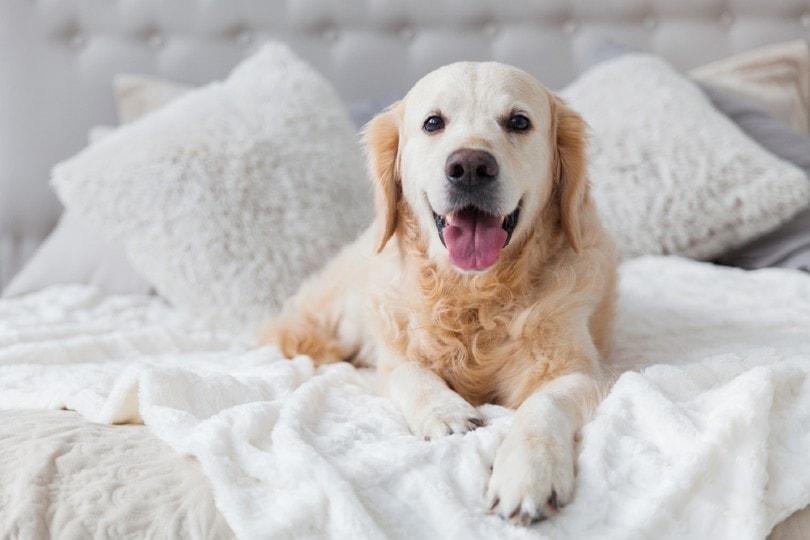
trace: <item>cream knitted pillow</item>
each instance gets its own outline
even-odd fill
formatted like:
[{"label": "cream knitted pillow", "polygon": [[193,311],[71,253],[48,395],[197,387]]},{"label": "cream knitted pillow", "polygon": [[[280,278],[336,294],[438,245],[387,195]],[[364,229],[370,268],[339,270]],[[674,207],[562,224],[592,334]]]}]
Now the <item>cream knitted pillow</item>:
[{"label": "cream knitted pillow", "polygon": [[183,310],[227,326],[255,325],[294,291],[305,276],[320,267],[340,246],[352,240],[370,218],[369,188],[354,129],[341,102],[330,84],[283,45],[268,45],[235,69],[226,81],[188,92],[158,111],[124,127],[54,169],[52,182],[63,204],[87,217],[96,227],[123,244],[134,268],[154,285],[159,293]]},{"label": "cream knitted pillow", "polygon": [[751,140],[727,118],[715,110],[701,91],[662,60],[651,55],[629,54],[594,67],[562,92],[571,107],[581,113],[592,129],[589,171],[595,199],[605,226],[612,232],[622,258],[648,254],[674,254],[700,259],[712,258],[774,229],[810,203],[810,181],[800,169],[771,155]]}]

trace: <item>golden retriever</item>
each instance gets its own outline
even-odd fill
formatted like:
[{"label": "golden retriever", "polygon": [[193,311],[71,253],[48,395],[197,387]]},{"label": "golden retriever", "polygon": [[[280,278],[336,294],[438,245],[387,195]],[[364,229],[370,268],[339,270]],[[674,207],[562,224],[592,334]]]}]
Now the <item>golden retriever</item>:
[{"label": "golden retriever", "polygon": [[439,69],[422,78],[403,98],[371,121],[363,131],[375,192],[376,220],[354,243],[345,248],[323,271],[305,283],[263,331],[262,341],[277,344],[288,357],[307,353],[317,364],[346,360],[377,367],[381,389],[399,406],[412,433],[427,439],[472,430],[485,422],[475,405],[494,403],[517,409],[509,432],[497,451],[488,487],[488,506],[503,517],[524,524],[553,515],[573,497],[575,468],[575,436],[598,402],[605,382],[599,360],[610,340],[615,289],[615,256],[611,242],[599,222],[586,179],[586,126],[582,119],[528,73],[499,63],[457,63]]}]

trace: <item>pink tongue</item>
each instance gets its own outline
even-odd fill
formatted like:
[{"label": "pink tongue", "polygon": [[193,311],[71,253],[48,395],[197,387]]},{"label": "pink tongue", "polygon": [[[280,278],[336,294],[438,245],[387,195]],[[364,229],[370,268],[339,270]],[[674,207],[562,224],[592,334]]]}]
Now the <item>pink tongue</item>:
[{"label": "pink tongue", "polygon": [[502,219],[473,209],[466,209],[457,213],[452,220],[452,224],[447,225],[443,232],[444,239],[449,251],[450,258],[455,265],[466,270],[481,270],[492,266],[496,261],[507,239],[507,232],[501,227]]}]

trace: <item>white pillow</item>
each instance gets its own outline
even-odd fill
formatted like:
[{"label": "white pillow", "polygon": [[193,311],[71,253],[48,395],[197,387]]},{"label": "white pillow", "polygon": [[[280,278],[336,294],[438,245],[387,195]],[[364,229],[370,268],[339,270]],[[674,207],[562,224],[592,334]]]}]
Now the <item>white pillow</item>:
[{"label": "white pillow", "polygon": [[562,92],[571,107],[581,113],[592,129],[589,172],[595,199],[604,223],[612,233],[623,258],[649,254],[672,254],[708,260],[772,230],[810,203],[810,182],[800,169],[769,154],[746,136],[730,120],[715,110],[701,91],[664,61],[651,55],[629,54],[595,66]]},{"label": "white pillow", "polygon": [[[84,283],[94,285],[102,291],[113,294],[146,294],[153,290],[151,286],[133,270],[122,247],[107,240],[101,232],[80,215],[69,210],[64,210],[56,226],[31,257],[2,291],[1,297],[13,297],[37,291],[56,284]],[[88,135],[88,144],[94,144],[111,133],[116,128],[108,126],[93,126]]]},{"label": "white pillow", "polygon": [[85,215],[90,221],[123,244],[134,268],[178,308],[227,326],[255,325],[294,291],[306,275],[318,268],[342,245],[353,239],[370,217],[371,206],[361,153],[342,103],[328,82],[281,44],[271,44],[237,67],[226,81],[188,92],[158,111],[124,127],[54,169],[52,182],[63,204]]},{"label": "white pillow", "polygon": [[148,294],[152,287],[132,269],[122,248],[104,238],[97,228],[89,224],[86,219],[67,209],[62,214],[57,225],[31,258],[2,291],[2,297],[14,297],[40,290],[51,285],[79,283],[92,284],[108,294]]}]

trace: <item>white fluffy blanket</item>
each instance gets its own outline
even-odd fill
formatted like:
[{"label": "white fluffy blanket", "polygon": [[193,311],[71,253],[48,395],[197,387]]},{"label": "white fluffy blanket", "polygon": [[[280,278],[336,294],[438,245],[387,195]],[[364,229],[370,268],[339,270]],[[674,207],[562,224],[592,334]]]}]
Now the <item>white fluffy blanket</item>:
[{"label": "white fluffy blanket", "polygon": [[582,434],[575,500],[556,517],[527,529],[514,527],[485,512],[483,494],[493,456],[510,423],[512,412],[494,405],[482,408],[490,424],[473,432],[427,442],[410,435],[402,418],[388,400],[373,394],[373,374],[340,364],[314,370],[308,357],[285,361],[272,346],[250,351],[246,336],[218,335],[193,324],[154,299],[143,297],[104,297],[88,287],[60,287],[19,299],[0,301],[0,408],[71,408],[98,422],[117,422],[141,419],[178,452],[196,455],[212,485],[218,508],[240,538],[623,538],[762,538],[780,520],[810,502],[810,276],[785,269],[747,273],[673,258],[641,258],[622,267],[616,350],[610,362],[622,375]]}]

